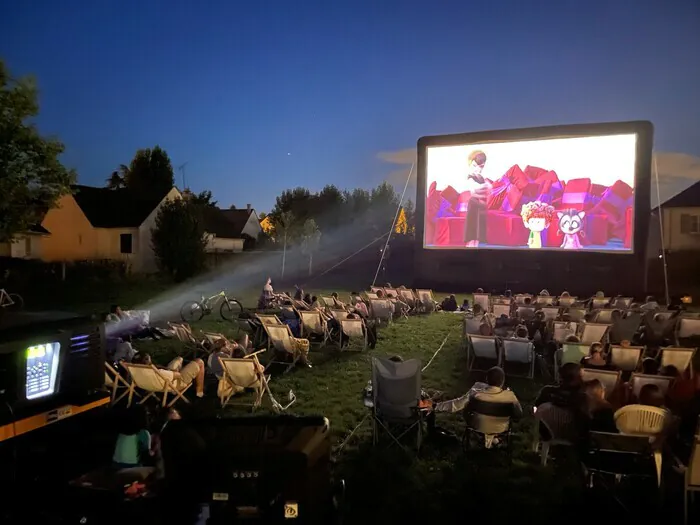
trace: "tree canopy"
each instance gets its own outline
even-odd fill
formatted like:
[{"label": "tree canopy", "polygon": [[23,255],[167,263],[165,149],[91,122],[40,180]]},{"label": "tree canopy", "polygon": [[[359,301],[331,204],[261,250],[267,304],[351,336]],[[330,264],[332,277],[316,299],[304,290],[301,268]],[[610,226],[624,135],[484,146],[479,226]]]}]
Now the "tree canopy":
[{"label": "tree canopy", "polygon": [[70,186],[75,180],[75,173],[65,168],[58,158],[64,151],[64,145],[56,139],[43,137],[29,120],[38,114],[37,89],[32,79],[26,78],[14,79],[0,59],[0,196],[0,241],[7,241],[41,220],[42,213],[55,206],[61,196],[70,193]]},{"label": "tree canopy", "polygon": [[174,185],[174,175],[172,166],[168,153],[157,145],[153,148],[141,149],[137,151],[128,168],[121,173],[126,187],[142,194],[165,195]]}]

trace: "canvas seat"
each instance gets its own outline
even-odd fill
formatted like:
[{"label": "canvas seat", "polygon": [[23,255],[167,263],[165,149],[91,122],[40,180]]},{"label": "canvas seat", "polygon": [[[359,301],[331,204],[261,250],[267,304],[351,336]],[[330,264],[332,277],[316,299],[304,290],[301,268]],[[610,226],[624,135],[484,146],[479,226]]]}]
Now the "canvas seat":
[{"label": "canvas seat", "polygon": [[358,340],[362,342],[361,352],[367,349],[368,341],[368,337],[366,325],[362,319],[344,319],[339,321],[341,327],[339,339],[339,343],[341,350],[348,350],[351,348],[349,344],[345,346],[343,344],[344,341],[352,342],[354,340]]},{"label": "canvas seat", "polygon": [[609,324],[589,323],[583,323],[580,327],[580,340],[582,343],[591,344],[600,342],[604,343],[610,326]]},{"label": "canvas seat", "polygon": [[637,399],[641,390],[645,385],[650,384],[656,385],[664,396],[666,396],[670,387],[671,382],[673,378],[665,376],[647,374],[633,373],[630,378],[630,384],[633,396]]},{"label": "canvas seat", "polygon": [[266,389],[268,389],[268,383],[270,376],[266,376],[260,372],[257,356],[261,351],[260,351],[243,358],[219,358],[222,367],[223,373],[220,379],[217,391],[222,407],[229,405],[234,405],[230,401],[233,396],[248,389],[252,389],[254,393],[254,397],[252,403],[238,403],[238,405],[251,407],[254,410],[261,406]]},{"label": "canvas seat", "polygon": [[369,313],[371,318],[381,322],[392,323],[394,307],[390,300],[384,299],[376,299],[370,301]]},{"label": "canvas seat", "polygon": [[696,349],[692,348],[666,347],[667,348],[662,348],[660,366],[663,367],[670,365],[675,366],[681,374],[687,370],[690,370],[691,376],[693,371],[691,366]]},{"label": "canvas seat", "polygon": [[557,321],[552,322],[552,339],[556,342],[561,344],[565,343],[567,337],[571,335],[576,335],[579,326],[575,322]]},{"label": "canvas seat", "polygon": [[117,369],[105,361],[105,387],[111,391],[111,405],[113,406],[129,395],[130,385],[128,381],[119,373]]},{"label": "canvas seat", "polygon": [[601,370],[585,368],[582,371],[582,376],[584,381],[589,381],[597,379],[601,382],[605,390],[606,397],[610,397],[617,387],[620,381],[621,373],[619,370]]},{"label": "canvas seat", "polygon": [[330,337],[329,329],[324,317],[317,311],[299,311],[298,314],[301,321],[301,336],[310,340],[314,337],[319,338],[319,346],[325,346]]},{"label": "canvas seat", "polygon": [[502,356],[499,350],[496,338],[492,336],[468,335],[468,370],[473,371],[486,370],[475,368],[477,359],[493,361],[492,366],[500,366],[502,361]]},{"label": "canvas seat", "polygon": [[195,336],[189,324],[185,323],[169,323],[169,327],[173,331],[175,338],[182,342],[185,347],[186,351],[183,355],[186,357],[189,356],[198,357],[201,355],[208,356],[209,352],[204,340],[198,340]]},{"label": "canvas seat", "polygon": [[525,365],[527,368],[527,373],[525,377],[532,379],[534,375],[535,356],[534,345],[531,341],[516,339],[502,339],[503,351],[502,361],[504,368],[507,372],[507,364],[512,364]]},{"label": "canvas seat", "polygon": [[[193,382],[185,383],[179,380],[172,381],[159,369],[153,365],[142,365],[129,363],[125,363],[124,366],[127,370],[131,381],[130,384],[127,407],[131,406],[134,396],[138,389],[142,391],[146,394],[138,404],[142,404],[152,397],[154,397],[158,394],[162,394],[161,406],[166,407],[171,407],[179,400],[189,403],[188,399],[183,394],[192,386]],[[168,394],[172,394],[173,398],[168,403]]]},{"label": "canvas seat", "polygon": [[506,304],[500,304],[502,303],[492,305],[492,310],[495,317],[499,318],[504,315],[510,318],[511,314],[511,306],[510,302]]},{"label": "canvas seat", "polygon": [[436,311],[436,302],[432,290],[426,289],[417,289],[416,294],[420,303],[419,308],[422,313],[431,313]]},{"label": "canvas seat", "polygon": [[468,445],[470,436],[475,434],[483,438],[484,448],[488,449],[492,448],[496,438],[504,440],[507,449],[510,455],[511,420],[514,414],[514,405],[511,403],[498,403],[486,401],[476,398],[472,398],[465,408],[463,413],[466,424],[466,428],[463,438],[463,445]]},{"label": "canvas seat", "polygon": [[643,353],[644,347],[623,347],[614,345],[610,347],[610,361],[611,365],[625,372],[634,372],[638,367]]},{"label": "canvas seat", "polygon": [[491,300],[490,294],[482,293],[473,293],[473,305],[479,304],[483,312],[491,312],[491,303],[490,298]]},{"label": "canvas seat", "polygon": [[267,365],[267,369],[274,364],[282,364],[287,366],[284,372],[285,373],[293,368],[301,357],[301,353],[297,345],[304,345],[308,346],[310,344],[308,340],[303,338],[299,339],[294,337],[289,327],[283,324],[279,325],[270,324],[263,325],[269,340],[269,346],[273,351],[273,356]]}]

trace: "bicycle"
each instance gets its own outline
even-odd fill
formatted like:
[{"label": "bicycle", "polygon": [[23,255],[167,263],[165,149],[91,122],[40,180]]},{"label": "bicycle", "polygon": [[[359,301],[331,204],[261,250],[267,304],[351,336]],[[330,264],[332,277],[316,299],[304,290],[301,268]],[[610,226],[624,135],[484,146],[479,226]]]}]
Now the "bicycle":
[{"label": "bicycle", "polygon": [[22,309],[24,305],[24,301],[22,297],[18,294],[14,293],[8,293],[4,288],[0,288],[0,308],[7,309],[11,311],[16,311]]},{"label": "bicycle", "polygon": [[220,302],[219,311],[222,319],[230,321],[237,317],[243,310],[242,304],[237,299],[228,297],[225,291],[222,291],[217,294],[208,297],[203,296],[199,301],[189,301],[182,305],[180,312],[182,320],[186,322],[198,321],[202,319],[205,315],[209,315],[216,304]]}]

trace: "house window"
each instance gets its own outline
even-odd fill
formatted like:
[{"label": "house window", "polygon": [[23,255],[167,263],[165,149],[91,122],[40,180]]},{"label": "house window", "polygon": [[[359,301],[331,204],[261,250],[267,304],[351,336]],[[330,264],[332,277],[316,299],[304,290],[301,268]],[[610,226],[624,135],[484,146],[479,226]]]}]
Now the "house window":
[{"label": "house window", "polygon": [[133,253],[133,248],[132,244],[133,242],[132,238],[132,234],[120,234],[120,250],[121,254],[129,254]]},{"label": "house window", "polygon": [[700,234],[700,215],[682,214],[681,217],[681,223],[680,228],[682,234],[696,235]]}]

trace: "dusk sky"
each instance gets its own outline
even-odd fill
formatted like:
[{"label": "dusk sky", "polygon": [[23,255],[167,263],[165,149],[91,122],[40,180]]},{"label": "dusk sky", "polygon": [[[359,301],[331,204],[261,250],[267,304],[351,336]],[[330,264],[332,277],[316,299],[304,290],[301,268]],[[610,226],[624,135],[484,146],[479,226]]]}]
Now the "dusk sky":
[{"label": "dusk sky", "polygon": [[[57,135],[66,143],[65,164],[78,170],[80,183],[100,186],[119,164],[129,162],[136,149],[158,144],[167,150],[175,167],[187,161],[187,183],[195,191],[210,189],[222,206],[251,204],[260,211],[269,211],[281,190],[301,185],[316,190],[330,182],[342,188],[370,187],[387,178],[398,185],[396,165],[381,159],[402,157],[380,153],[412,150],[418,138],[425,135],[569,123],[649,119],[656,125],[655,149],[700,156],[700,6],[699,0],[547,0],[513,1],[312,0],[206,1],[148,0],[31,0],[4,3],[0,20],[0,54],[14,75],[35,74],[41,91],[40,130]],[[178,171],[175,183],[183,185]]]}]

